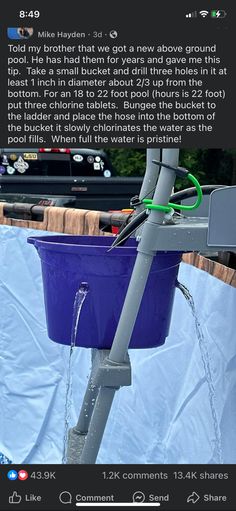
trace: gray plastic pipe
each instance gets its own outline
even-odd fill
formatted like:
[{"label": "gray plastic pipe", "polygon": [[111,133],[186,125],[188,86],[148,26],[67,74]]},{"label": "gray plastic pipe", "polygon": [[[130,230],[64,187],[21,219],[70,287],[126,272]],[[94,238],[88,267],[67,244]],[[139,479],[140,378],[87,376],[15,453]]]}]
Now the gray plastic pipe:
[{"label": "gray plastic pipe", "polygon": [[[109,356],[109,359],[118,363],[123,363],[125,358],[143,295],[153,259],[155,254],[149,249],[152,245],[152,240],[149,234],[148,223],[162,224],[165,213],[157,210],[151,210],[148,220],[144,223],[141,240],[138,249],[138,253],[127,292],[120,318]],[[176,176],[174,171],[162,167],[153,199],[153,204],[167,205],[171,192],[175,182]],[[179,150],[175,149],[165,149],[163,153],[162,161],[173,166],[178,166]]]}]

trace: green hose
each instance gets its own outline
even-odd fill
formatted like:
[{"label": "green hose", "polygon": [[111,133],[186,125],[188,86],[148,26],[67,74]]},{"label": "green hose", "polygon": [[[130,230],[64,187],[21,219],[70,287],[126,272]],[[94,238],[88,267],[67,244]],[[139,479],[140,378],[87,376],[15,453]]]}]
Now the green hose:
[{"label": "green hose", "polygon": [[174,203],[169,202],[167,206],[153,204],[153,201],[150,199],[143,199],[143,203],[144,203],[146,208],[149,209],[157,210],[162,211],[167,213],[171,211],[171,209],[186,210],[192,210],[198,208],[202,201],[203,193],[202,195],[202,190],[200,184],[196,178],[190,173],[188,173],[186,177],[192,182],[195,187],[197,191],[197,198],[196,202],[192,205],[178,205]]}]

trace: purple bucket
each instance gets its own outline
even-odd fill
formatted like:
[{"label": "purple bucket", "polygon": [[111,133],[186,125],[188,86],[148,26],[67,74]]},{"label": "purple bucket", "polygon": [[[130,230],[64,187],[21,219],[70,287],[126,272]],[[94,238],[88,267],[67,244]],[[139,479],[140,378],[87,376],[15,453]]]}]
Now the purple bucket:
[{"label": "purple bucket", "polygon": [[[70,345],[74,324],[73,315],[75,300],[82,282],[87,282],[89,290],[82,305],[75,341],[76,346],[91,348],[110,349],[113,340],[119,319],[137,253],[137,243],[135,239],[129,239],[124,246],[116,248],[107,252],[114,239],[113,237],[81,236],[74,236],[54,235],[56,236],[30,237],[27,241],[35,245],[41,260],[48,334],[53,341],[63,344]],[[178,252],[158,252],[153,262],[130,343],[130,348],[151,348],[163,344],[168,334],[174,297],[175,285],[182,253]]]}]

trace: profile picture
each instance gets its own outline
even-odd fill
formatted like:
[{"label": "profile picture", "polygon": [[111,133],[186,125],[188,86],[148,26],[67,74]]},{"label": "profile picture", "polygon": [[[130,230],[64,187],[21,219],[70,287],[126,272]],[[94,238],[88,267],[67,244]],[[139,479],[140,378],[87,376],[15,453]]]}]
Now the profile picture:
[{"label": "profile picture", "polygon": [[30,38],[33,34],[33,30],[34,31],[32,27],[9,27],[7,30],[7,34],[9,39],[19,40],[20,39],[26,39]]}]

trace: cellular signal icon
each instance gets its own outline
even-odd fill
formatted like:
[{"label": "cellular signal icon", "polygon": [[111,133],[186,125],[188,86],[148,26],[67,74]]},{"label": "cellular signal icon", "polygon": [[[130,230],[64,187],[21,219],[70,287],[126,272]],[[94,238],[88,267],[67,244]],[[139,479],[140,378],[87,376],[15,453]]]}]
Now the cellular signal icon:
[{"label": "cellular signal icon", "polygon": [[189,13],[184,16],[187,18],[196,18],[197,16],[197,11],[195,11],[190,13]]}]

